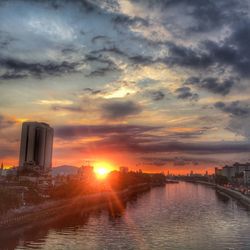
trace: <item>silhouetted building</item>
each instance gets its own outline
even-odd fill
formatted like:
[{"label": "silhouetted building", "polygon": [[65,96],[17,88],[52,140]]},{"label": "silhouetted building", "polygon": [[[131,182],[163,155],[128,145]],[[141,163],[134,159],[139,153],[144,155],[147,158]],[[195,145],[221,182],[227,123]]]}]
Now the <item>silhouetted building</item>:
[{"label": "silhouetted building", "polygon": [[250,170],[249,169],[245,169],[247,170],[244,170],[244,184],[248,186],[250,186]]},{"label": "silhouetted building", "polygon": [[223,167],[222,170],[221,174],[226,177],[227,177],[227,178],[230,182],[234,176],[235,177],[236,170],[234,167],[230,166],[227,166],[227,165]]},{"label": "silhouetted building", "polygon": [[241,178],[243,183],[244,182],[245,184],[249,182],[248,171],[250,171],[250,163],[240,163],[236,162],[231,166],[226,165],[221,169],[215,168],[215,175],[220,175],[226,177],[230,182],[235,180],[237,178],[239,182]]},{"label": "silhouetted building", "polygon": [[2,162],[0,169],[0,176],[1,176],[4,168],[3,165],[3,164]]},{"label": "silhouetted building", "polygon": [[93,179],[94,175],[94,167],[90,165],[85,165],[81,166],[78,170],[78,176],[83,180],[89,180]]},{"label": "silhouetted building", "polygon": [[128,167],[122,166],[120,168],[120,172],[123,173],[128,173],[129,170]]},{"label": "silhouetted building", "polygon": [[42,172],[46,172],[50,170],[52,165],[52,158],[53,138],[54,130],[49,125],[45,123],[35,122],[24,122],[22,126],[21,143],[20,147],[20,151],[19,166],[21,170],[28,169],[32,169],[37,170]]}]

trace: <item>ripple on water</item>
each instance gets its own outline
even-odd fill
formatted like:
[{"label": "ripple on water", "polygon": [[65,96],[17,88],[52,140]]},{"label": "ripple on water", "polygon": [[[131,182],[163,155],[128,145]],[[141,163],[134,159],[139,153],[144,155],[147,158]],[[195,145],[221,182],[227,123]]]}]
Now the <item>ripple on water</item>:
[{"label": "ripple on water", "polygon": [[124,213],[117,216],[111,216],[109,212],[105,210],[94,212],[83,218],[81,216],[74,218],[74,222],[62,226],[52,225],[48,229],[44,228],[33,230],[32,235],[24,234],[15,240],[15,249],[51,249],[55,250],[60,249],[89,249],[93,250],[106,249],[172,249],[202,249],[206,250],[223,249],[250,249],[250,213],[246,211],[235,202],[230,199],[226,201],[220,198],[213,189],[200,185],[196,185],[188,183],[181,183],[177,184],[167,185],[165,188],[155,188],[141,196],[127,205]]}]

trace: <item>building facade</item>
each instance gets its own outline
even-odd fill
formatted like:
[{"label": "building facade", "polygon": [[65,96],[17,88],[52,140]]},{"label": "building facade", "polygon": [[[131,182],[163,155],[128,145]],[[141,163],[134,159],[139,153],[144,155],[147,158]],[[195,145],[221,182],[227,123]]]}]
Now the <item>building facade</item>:
[{"label": "building facade", "polygon": [[52,165],[52,158],[53,140],[54,130],[49,125],[45,123],[35,122],[24,122],[22,126],[21,140],[20,149],[19,166],[21,170],[28,168],[33,168],[39,171],[46,172],[50,170]]},{"label": "building facade", "polygon": [[236,162],[231,166],[226,165],[221,169],[215,168],[215,175],[219,175],[227,177],[227,178],[230,182],[233,181],[237,181],[238,183],[243,182],[244,182],[245,186],[247,183],[249,186],[250,182],[250,163],[240,163]]},{"label": "building facade", "polygon": [[244,171],[244,183],[246,186],[250,186],[250,170],[248,169]]}]

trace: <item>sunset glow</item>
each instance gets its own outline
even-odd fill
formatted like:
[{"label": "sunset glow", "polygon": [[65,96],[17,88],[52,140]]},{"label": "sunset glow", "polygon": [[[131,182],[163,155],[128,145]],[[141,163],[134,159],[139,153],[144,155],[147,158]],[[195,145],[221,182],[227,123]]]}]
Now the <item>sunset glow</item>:
[{"label": "sunset glow", "polygon": [[[132,170],[142,170],[146,172],[154,172],[189,173],[192,169],[197,173],[213,172],[215,168],[238,161],[245,162],[249,161],[250,133],[249,70],[248,41],[243,34],[249,39],[249,25],[245,15],[236,18],[239,22],[216,22],[211,10],[215,8],[219,20],[242,13],[248,9],[242,4],[217,6],[217,1],[153,1],[149,0],[107,1],[88,0],[82,1],[91,3],[91,11],[80,1],[61,1],[57,9],[51,1],[3,1],[0,7],[1,28],[0,46],[4,54],[0,55],[1,62],[0,79],[1,100],[0,111],[0,161],[5,165],[18,166],[21,124],[26,121],[36,121],[48,123],[55,130],[52,167],[67,165],[79,167],[86,158],[92,161],[107,161],[118,166],[127,166]],[[208,14],[197,15],[201,9],[209,10]],[[111,166],[103,166],[109,171],[115,169]],[[19,9],[23,11],[21,16]]]},{"label": "sunset glow", "polygon": [[113,170],[115,169],[108,163],[106,162],[96,162],[94,165],[94,171],[98,179],[104,179],[107,175],[107,174]]},{"label": "sunset glow", "polygon": [[96,170],[95,171],[97,178],[102,179],[106,177],[109,171],[107,169],[103,168],[99,168]]}]

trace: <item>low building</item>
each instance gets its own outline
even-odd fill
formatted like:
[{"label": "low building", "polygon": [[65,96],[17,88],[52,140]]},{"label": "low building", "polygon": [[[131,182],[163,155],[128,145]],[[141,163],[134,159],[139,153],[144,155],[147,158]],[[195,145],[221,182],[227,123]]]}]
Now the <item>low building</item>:
[{"label": "low building", "polygon": [[120,168],[120,173],[128,173],[129,171],[128,167],[122,166]]},{"label": "low building", "polygon": [[239,174],[244,172],[244,171],[249,169],[250,171],[250,163],[239,163],[237,162],[233,164],[233,166],[235,169],[236,174]]},{"label": "low building", "polygon": [[215,170],[215,175],[222,175],[222,169],[220,169],[216,167]]},{"label": "low building", "polygon": [[78,171],[78,176],[82,179],[89,180],[87,179],[92,179],[94,175],[94,167],[90,165],[85,165],[81,167],[80,167]]},{"label": "low building", "polygon": [[236,162],[231,166],[226,165],[221,169],[215,168],[215,175],[219,175],[224,176],[231,182],[232,181],[239,184],[243,184],[243,182],[246,183],[246,179],[248,175],[248,171],[250,171],[250,163],[240,163]]},{"label": "low building", "polygon": [[248,169],[244,171],[244,185],[249,186],[250,186],[250,169]]},{"label": "low building", "polygon": [[233,178],[234,176],[235,178],[236,170],[233,166],[226,166],[222,168],[221,175],[227,177],[227,178],[230,182]]}]

